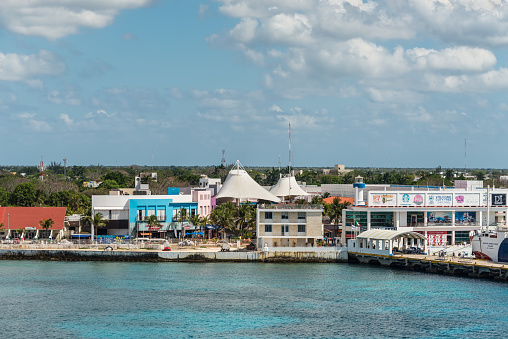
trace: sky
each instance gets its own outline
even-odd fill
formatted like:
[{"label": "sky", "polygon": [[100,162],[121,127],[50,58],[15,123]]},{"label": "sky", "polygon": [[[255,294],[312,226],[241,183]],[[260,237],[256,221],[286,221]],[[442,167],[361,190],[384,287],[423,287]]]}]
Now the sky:
[{"label": "sky", "polygon": [[2,0],[0,6],[0,165],[35,165],[68,159],[67,166],[98,164],[110,166],[139,165],[174,166],[220,165],[223,148],[228,165],[238,160],[245,166],[271,166],[288,166],[289,138],[288,127],[291,123],[292,166],[327,167],[342,163],[348,167],[508,168],[506,151],[508,124],[508,1],[498,0],[393,0],[387,1],[347,0]]}]

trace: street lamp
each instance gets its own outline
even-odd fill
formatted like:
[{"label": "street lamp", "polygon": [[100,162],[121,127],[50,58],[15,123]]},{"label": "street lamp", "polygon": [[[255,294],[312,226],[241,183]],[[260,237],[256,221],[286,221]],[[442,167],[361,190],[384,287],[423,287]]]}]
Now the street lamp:
[{"label": "street lamp", "polygon": [[10,229],[10,215],[8,212],[8,230],[7,234],[6,239],[9,239]]}]

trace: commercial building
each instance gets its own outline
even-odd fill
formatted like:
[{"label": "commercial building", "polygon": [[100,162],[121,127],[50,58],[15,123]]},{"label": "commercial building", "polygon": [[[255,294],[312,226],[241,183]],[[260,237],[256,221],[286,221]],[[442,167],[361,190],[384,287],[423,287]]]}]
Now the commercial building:
[{"label": "commercial building", "polygon": [[469,232],[484,226],[491,225],[497,222],[503,222],[508,210],[507,199],[508,189],[484,189],[475,184],[468,189],[444,188],[435,191],[414,189],[373,191],[367,192],[367,202],[360,198],[363,194],[360,187],[354,205],[343,211],[343,241],[347,238],[353,238],[355,234],[372,229],[382,229],[402,231],[414,231],[423,234],[428,240],[428,245],[440,245],[462,243],[469,243]]},{"label": "commercial building", "polygon": [[[179,216],[182,210],[186,210],[186,215],[190,217],[194,215],[205,216],[210,214],[212,207],[211,191],[200,189],[193,190],[188,194],[181,194],[180,188],[168,188],[168,195],[120,195],[92,196],[92,215],[100,213],[108,220],[106,228],[97,230],[100,235],[128,235],[132,237],[146,237],[159,238],[176,237],[182,232],[193,227],[192,225],[184,224]],[[160,226],[148,225],[147,220],[152,215],[156,216]]]},{"label": "commercial building", "polygon": [[[0,207],[0,224],[3,224],[3,228],[0,232],[0,237],[7,239],[23,239],[27,240],[36,239],[54,239],[58,240],[63,237],[64,223],[66,212],[66,207]],[[51,228],[44,229],[41,224],[41,220],[50,219],[54,222]]]},{"label": "commercial building", "polygon": [[323,239],[322,209],[318,207],[310,205],[299,205],[276,204],[272,205],[258,205],[256,223],[257,247],[260,249],[264,247],[295,247],[316,246],[319,240]]}]

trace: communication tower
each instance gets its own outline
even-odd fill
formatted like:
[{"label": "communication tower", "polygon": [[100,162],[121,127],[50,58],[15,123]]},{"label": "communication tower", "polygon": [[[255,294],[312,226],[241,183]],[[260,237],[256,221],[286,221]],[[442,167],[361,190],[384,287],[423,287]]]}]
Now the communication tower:
[{"label": "communication tower", "polygon": [[64,166],[64,179],[66,179],[66,174],[67,158],[65,157],[63,158]]},{"label": "communication tower", "polygon": [[226,166],[225,153],[225,149],[222,149],[222,153],[221,166],[225,167]]},{"label": "communication tower", "polygon": [[43,161],[43,157],[41,155],[41,160],[39,165],[38,168],[40,170],[41,174],[40,178],[43,182],[44,178],[44,169],[45,169]]}]

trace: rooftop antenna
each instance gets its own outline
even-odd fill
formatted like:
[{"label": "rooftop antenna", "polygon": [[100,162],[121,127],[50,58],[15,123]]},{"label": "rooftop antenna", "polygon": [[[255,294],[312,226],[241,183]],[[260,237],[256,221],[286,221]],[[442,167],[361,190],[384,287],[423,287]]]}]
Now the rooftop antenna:
[{"label": "rooftop antenna", "polygon": [[65,157],[63,158],[64,166],[64,181],[66,178],[66,174],[67,158]]},{"label": "rooftop antenna", "polygon": [[154,164],[154,151],[152,147],[152,170],[153,172]]},{"label": "rooftop antenna", "polygon": [[281,171],[281,157],[279,153],[279,174]]},{"label": "rooftop antenna", "polygon": [[221,166],[225,167],[226,163],[225,156],[225,149],[222,149],[222,153]]}]

